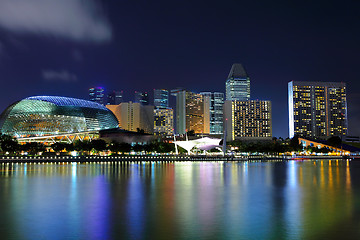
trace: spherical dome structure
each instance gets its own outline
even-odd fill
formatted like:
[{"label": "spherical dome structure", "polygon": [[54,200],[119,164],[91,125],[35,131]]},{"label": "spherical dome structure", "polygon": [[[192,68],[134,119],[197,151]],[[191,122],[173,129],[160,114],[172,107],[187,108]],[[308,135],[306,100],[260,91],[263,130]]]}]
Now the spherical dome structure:
[{"label": "spherical dome structure", "polygon": [[55,96],[34,96],[26,98],[11,105],[0,115],[0,125],[1,133],[6,134],[20,138],[59,135],[73,133],[77,133],[110,129],[118,127],[118,122],[116,118],[110,110],[100,104],[93,102],[79,99]]}]

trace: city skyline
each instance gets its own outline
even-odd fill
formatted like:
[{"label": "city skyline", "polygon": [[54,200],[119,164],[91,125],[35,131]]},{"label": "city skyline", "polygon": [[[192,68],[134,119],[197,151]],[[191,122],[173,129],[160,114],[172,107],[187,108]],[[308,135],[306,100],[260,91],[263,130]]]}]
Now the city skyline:
[{"label": "city skyline", "polygon": [[[359,42],[360,38],[359,28],[360,22],[356,10],[360,4],[356,2],[337,3],[333,1],[301,2],[291,2],[285,3],[271,2],[247,3],[228,1],[220,3],[180,3],[174,7],[173,3],[162,2],[150,3],[145,1],[117,3],[104,1],[90,1],[86,4],[79,1],[57,1],[45,4],[40,0],[19,1],[16,10],[9,0],[0,2],[0,69],[2,82],[6,90],[1,95],[0,112],[14,102],[29,96],[40,95],[66,96],[87,99],[89,87],[101,86],[108,90],[124,90],[124,98],[130,98],[134,91],[151,91],[158,88],[172,89],[183,87],[193,92],[225,92],[225,82],[231,65],[238,62],[243,64],[251,78],[251,99],[271,100],[273,113],[273,136],[288,137],[288,129],[282,127],[288,123],[287,102],[287,85],[288,81],[346,82],[348,90],[348,115],[350,135],[360,135],[360,130],[356,123],[360,120],[360,81],[360,74],[357,70],[357,57],[360,52]],[[68,10],[68,21],[60,21],[65,16],[56,14],[58,8]],[[175,98],[170,97],[170,102],[174,103]],[[45,16],[42,12],[50,13]]]}]

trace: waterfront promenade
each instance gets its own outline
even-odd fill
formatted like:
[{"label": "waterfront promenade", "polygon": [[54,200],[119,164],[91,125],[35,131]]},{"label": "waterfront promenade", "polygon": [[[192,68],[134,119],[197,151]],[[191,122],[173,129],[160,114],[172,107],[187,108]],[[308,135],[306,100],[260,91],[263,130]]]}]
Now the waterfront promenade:
[{"label": "waterfront promenade", "polygon": [[163,162],[174,161],[276,161],[299,160],[311,160],[334,159],[343,159],[343,156],[288,156],[266,155],[237,156],[215,156],[193,155],[160,155],[156,156],[150,155],[137,155],[115,156],[93,156],[88,156],[0,156],[0,162],[7,163],[32,163],[63,162],[117,162],[134,161],[132,162],[147,161]]}]

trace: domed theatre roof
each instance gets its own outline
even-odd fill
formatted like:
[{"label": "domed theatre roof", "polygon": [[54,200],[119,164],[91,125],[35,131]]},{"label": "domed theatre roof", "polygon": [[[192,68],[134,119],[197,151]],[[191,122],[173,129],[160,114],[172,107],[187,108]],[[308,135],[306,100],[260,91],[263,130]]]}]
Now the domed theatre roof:
[{"label": "domed theatre roof", "polygon": [[2,133],[18,137],[27,137],[59,135],[73,133],[77,133],[110,129],[118,127],[118,121],[111,111],[102,105],[94,102],[79,99],[55,96],[32,96],[16,102],[8,107],[0,116],[0,128]]}]

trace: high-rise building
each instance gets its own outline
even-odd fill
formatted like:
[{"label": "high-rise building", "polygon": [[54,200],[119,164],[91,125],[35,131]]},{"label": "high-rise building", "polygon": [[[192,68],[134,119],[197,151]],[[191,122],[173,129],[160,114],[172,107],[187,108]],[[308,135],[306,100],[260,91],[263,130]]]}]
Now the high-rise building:
[{"label": "high-rise building", "polygon": [[210,111],[210,134],[223,134],[223,111],[224,97],[224,93],[216,92],[202,92],[200,94],[209,98],[210,100],[210,105],[209,103]]},{"label": "high-rise building", "polygon": [[230,100],[231,101],[235,100],[240,101],[246,101],[250,100],[250,79],[247,73],[244,68],[241,64],[236,63],[234,64],[233,64],[227,79],[226,82],[226,100]]},{"label": "high-rise building", "polygon": [[105,104],[110,105],[117,105],[121,103],[122,101],[123,103],[123,91],[113,91],[107,94],[107,103]]},{"label": "high-rise building", "polygon": [[95,102],[100,103],[98,104],[103,104],[105,103],[104,98],[104,88],[102,87],[94,87],[89,89],[89,100]]},{"label": "high-rise building", "polygon": [[224,125],[226,129],[227,135],[227,140],[230,141],[237,139],[271,139],[272,135],[272,124],[271,105],[271,101],[252,100],[248,101],[225,101],[224,108]]},{"label": "high-rise building", "polygon": [[173,135],[174,131],[173,116],[173,109],[169,108],[158,108],[154,109],[154,134],[159,135],[165,135],[170,136],[168,135]]},{"label": "high-rise building", "polygon": [[144,106],[139,103],[128,102],[124,102],[117,105],[107,105],[106,107],[114,113],[117,118],[119,122],[119,127],[126,130],[135,132],[139,130],[144,130],[145,133],[153,133],[154,129],[154,106]]},{"label": "high-rise building", "polygon": [[168,101],[169,97],[168,90],[164,89],[154,89],[154,104],[155,108],[168,108],[169,106]]},{"label": "high-rise building", "polygon": [[330,136],[342,136],[347,134],[347,111],[346,88],[346,84],[341,82],[308,82],[292,81],[288,83],[289,125],[289,137],[293,138],[295,134],[305,137],[315,137],[326,138]]},{"label": "high-rise building", "polygon": [[135,91],[135,101],[133,102],[140,103],[143,105],[149,105],[149,100],[148,93],[146,92],[141,92]]},{"label": "high-rise building", "polygon": [[176,130],[178,134],[185,134],[186,132],[193,131],[196,133],[210,133],[210,99],[205,96],[184,90],[180,90],[176,91],[175,90],[171,92],[176,95]]}]

